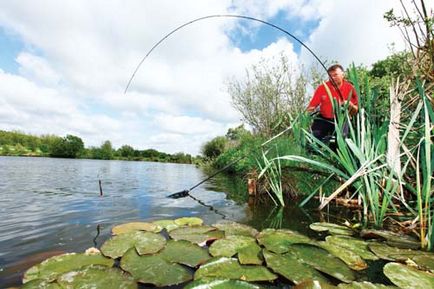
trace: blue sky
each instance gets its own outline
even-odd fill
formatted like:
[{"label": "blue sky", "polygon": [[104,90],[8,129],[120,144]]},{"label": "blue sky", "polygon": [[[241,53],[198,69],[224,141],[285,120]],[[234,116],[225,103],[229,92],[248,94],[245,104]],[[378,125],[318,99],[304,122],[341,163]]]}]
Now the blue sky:
[{"label": "blue sky", "polygon": [[228,79],[243,79],[247,68],[264,59],[273,59],[283,52],[295,66],[307,66],[314,62],[313,57],[283,33],[257,23],[236,19],[210,19],[195,23],[175,33],[157,48],[140,68],[127,94],[123,93],[128,80],[140,60],[151,47],[168,32],[180,25],[199,17],[216,14],[236,14],[255,17],[282,27],[301,39],[323,60],[337,60],[346,66],[352,63],[368,65],[389,55],[389,44],[394,43],[397,50],[403,49],[404,45],[398,30],[388,26],[382,16],[390,8],[400,9],[399,1],[389,0],[276,0],[270,1],[248,0],[185,0],[181,1],[159,0],[140,1],[136,0],[89,1],[79,0],[0,1],[0,130],[18,130],[33,134],[77,135],[83,139],[86,146],[98,146],[110,139],[116,148],[126,143],[138,149],[154,148],[166,152],[183,152],[198,154],[203,143],[218,135],[224,135],[228,128],[241,124],[241,115],[232,107],[226,84]]}]

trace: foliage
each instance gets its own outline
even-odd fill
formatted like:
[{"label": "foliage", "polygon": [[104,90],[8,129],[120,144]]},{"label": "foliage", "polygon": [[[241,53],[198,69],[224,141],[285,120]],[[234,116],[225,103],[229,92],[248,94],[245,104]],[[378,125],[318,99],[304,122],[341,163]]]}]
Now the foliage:
[{"label": "foliage", "polygon": [[77,158],[83,150],[84,148],[84,144],[81,138],[71,135],[67,135],[66,137],[59,139],[56,140],[52,145],[51,149],[50,156],[54,157],[71,158]]},{"label": "foliage", "polygon": [[226,137],[220,136],[218,136],[205,143],[202,148],[202,153],[205,157],[210,159],[214,159],[220,155],[225,151],[227,145],[227,141]]},{"label": "foliage", "polygon": [[251,67],[246,73],[246,78],[243,80],[234,80],[229,82],[228,87],[229,94],[231,95],[234,108],[240,112],[245,122],[251,126],[256,133],[265,136],[270,136],[288,125],[288,117],[297,113],[304,108],[306,100],[306,77],[295,69],[290,65],[286,56],[282,53],[278,60],[272,59],[270,60],[262,59],[260,63]]}]

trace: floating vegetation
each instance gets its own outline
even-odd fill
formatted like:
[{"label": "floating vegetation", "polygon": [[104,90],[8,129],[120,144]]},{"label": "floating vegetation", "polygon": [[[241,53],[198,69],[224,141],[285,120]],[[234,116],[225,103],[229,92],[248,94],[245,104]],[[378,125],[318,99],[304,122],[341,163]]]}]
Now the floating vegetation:
[{"label": "floating vegetation", "polygon": [[[400,239],[397,234],[388,234],[383,231],[365,230],[359,235],[368,238],[381,239],[367,241],[357,238],[357,231],[342,226],[325,223],[317,223],[310,225],[313,230],[331,234],[322,241],[315,240],[294,231],[282,229],[264,229],[261,233],[249,226],[227,221],[210,226],[204,225],[202,220],[197,218],[180,218],[175,220],[161,220],[150,223],[138,222],[117,225],[112,230],[113,236],[101,246],[101,252],[95,248],[88,249],[85,253],[71,253],[52,257],[28,269],[23,278],[23,289],[93,288],[97,289],[126,288],[138,288],[138,283],[149,284],[159,287],[177,285],[187,289],[209,288],[225,289],[250,288],[254,289],[267,288],[279,288],[294,284],[294,289],[325,288],[361,289],[414,288],[434,288],[434,253],[409,249],[403,249],[412,245],[413,240],[409,238]],[[376,284],[357,279],[358,273],[366,270],[371,262],[380,259],[386,264],[382,270],[391,283],[383,284]],[[401,246],[397,247],[390,246],[391,240]]]}]

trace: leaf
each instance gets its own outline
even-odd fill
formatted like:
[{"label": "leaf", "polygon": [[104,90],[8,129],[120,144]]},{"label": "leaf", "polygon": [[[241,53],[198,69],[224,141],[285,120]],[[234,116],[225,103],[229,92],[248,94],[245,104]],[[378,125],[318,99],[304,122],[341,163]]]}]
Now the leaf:
[{"label": "leaf", "polygon": [[203,224],[203,220],[199,218],[195,217],[183,217],[174,220],[174,223],[179,226],[199,226]]},{"label": "leaf", "polygon": [[101,265],[109,267],[112,267],[114,263],[114,260],[105,257],[99,254],[94,255],[90,255],[73,253],[66,254],[55,256],[45,260],[45,261],[32,267],[25,272],[23,279],[23,283],[27,283],[31,280],[38,279],[44,279],[50,282],[55,280],[60,275],[67,272],[78,269],[85,266],[94,264],[97,265]]},{"label": "leaf", "polygon": [[174,220],[158,220],[153,222],[154,224],[163,228],[166,229],[167,232],[171,232],[170,231],[179,227],[175,222]]},{"label": "leaf", "polygon": [[257,239],[260,245],[264,245],[267,250],[280,254],[287,252],[290,245],[297,243],[309,243],[312,241],[308,237],[301,234],[297,232],[283,229],[279,230],[271,229],[266,229],[258,234]]},{"label": "leaf", "polygon": [[224,237],[224,232],[220,231],[213,227],[209,226],[193,226],[189,227],[181,227],[173,230],[169,232],[170,237],[175,240],[186,240],[198,244],[202,244],[210,240],[220,239]]},{"label": "leaf", "polygon": [[388,286],[381,284],[376,284],[364,281],[362,282],[352,282],[348,284],[340,283],[337,287],[341,289],[398,289],[397,287],[393,286]]},{"label": "leaf", "polygon": [[319,247],[321,247],[340,259],[352,269],[358,271],[366,269],[368,266],[367,264],[361,257],[351,250],[337,245],[335,244],[321,241],[317,243]]},{"label": "leaf", "polygon": [[350,236],[355,234],[355,232],[351,229],[345,226],[340,225],[331,223],[323,222],[320,222],[316,223],[311,223],[309,227],[313,230],[319,232],[328,232],[333,235],[343,235]]},{"label": "leaf", "polygon": [[392,283],[403,289],[426,288],[434,288],[434,274],[418,270],[414,268],[401,264],[392,262],[385,265],[383,270],[385,275],[389,278]]},{"label": "leaf", "polygon": [[220,230],[225,232],[225,236],[235,235],[239,235],[255,237],[258,233],[259,232],[255,229],[247,225],[242,224],[230,221],[222,221],[218,223],[213,225],[213,227],[215,227],[219,229]]},{"label": "leaf", "polygon": [[168,262],[158,255],[145,255],[141,256],[133,249],[128,250],[121,259],[120,265],[122,269],[128,272],[139,282],[153,284],[160,287],[175,285],[188,281],[192,279],[192,274],[187,269],[180,265]]},{"label": "leaf", "polygon": [[106,256],[110,257],[114,259],[120,257],[127,251],[131,248],[135,247],[140,255],[147,254],[151,254],[155,253],[159,251],[165,246],[166,242],[165,238],[161,235],[149,232],[137,231],[126,233],[114,236],[103,244],[101,248],[101,252]]},{"label": "leaf", "polygon": [[344,282],[350,282],[356,279],[353,271],[346,266],[344,262],[332,255],[327,251],[318,247],[310,245],[302,244],[295,244],[290,246],[290,253],[294,254],[304,262],[308,264],[318,270],[325,273],[330,275]]},{"label": "leaf", "polygon": [[26,283],[21,287],[19,288],[24,289],[62,289],[58,283],[54,282],[50,282],[44,279],[34,279]]},{"label": "leaf", "polygon": [[333,289],[338,287],[332,285],[315,280],[307,280],[300,283],[294,287],[291,288],[294,289]]},{"label": "leaf", "polygon": [[118,225],[112,228],[112,234],[115,235],[136,231],[146,231],[150,232],[159,233],[162,229],[163,228],[153,223],[139,222],[133,222],[129,223]]},{"label": "leaf", "polygon": [[388,246],[387,244],[374,242],[370,244],[369,245],[369,249],[376,255],[380,258],[385,260],[392,261],[404,261],[417,255],[423,255],[427,252],[413,250],[409,249],[403,249],[395,247]]},{"label": "leaf", "polygon": [[420,249],[420,242],[414,238],[409,236],[396,233],[390,231],[378,230],[369,229],[371,230],[366,229],[361,231],[360,236],[363,238],[377,238],[384,239],[390,245],[396,247],[414,249]]},{"label": "leaf", "polygon": [[297,284],[298,284],[305,280],[310,279],[327,283],[328,282],[326,278],[313,268],[308,265],[301,263],[295,255],[291,254],[282,254],[284,255],[277,254],[264,250],[263,253],[268,268],[272,269],[276,273]]},{"label": "leaf", "polygon": [[202,248],[197,245],[185,240],[176,241],[174,240],[170,240],[165,247],[158,255],[165,260],[172,263],[178,263],[186,265],[191,267],[195,267],[208,261],[211,257],[206,249]]},{"label": "leaf", "polygon": [[199,268],[195,273],[194,279],[208,278],[236,279],[247,281],[269,281],[274,280],[278,277],[269,271],[266,267],[254,265],[240,265],[237,259],[224,257],[217,257],[210,260]]},{"label": "leaf", "polygon": [[366,241],[354,238],[347,236],[338,236],[340,235],[335,236],[331,235],[333,236],[327,236],[326,238],[326,242],[329,243],[334,244],[339,246],[350,250],[361,257],[362,258],[366,260],[378,260],[379,258],[369,250],[368,245]]},{"label": "leaf", "polygon": [[219,279],[207,280],[200,279],[192,282],[183,288],[186,289],[260,289],[261,287],[257,285],[251,284],[250,283],[238,280],[223,279]]},{"label": "leaf", "polygon": [[228,236],[226,238],[217,240],[210,246],[209,251],[212,256],[217,257],[231,257],[238,253],[238,258],[241,264],[255,264],[259,265],[263,263],[260,257],[261,247],[256,243],[256,239],[251,237],[236,235]]},{"label": "leaf", "polygon": [[57,282],[65,289],[83,288],[102,289],[116,289],[120,288],[127,289],[133,289],[137,288],[137,284],[131,276],[116,268],[110,268],[96,265],[90,265],[79,270],[66,273],[59,277]]}]

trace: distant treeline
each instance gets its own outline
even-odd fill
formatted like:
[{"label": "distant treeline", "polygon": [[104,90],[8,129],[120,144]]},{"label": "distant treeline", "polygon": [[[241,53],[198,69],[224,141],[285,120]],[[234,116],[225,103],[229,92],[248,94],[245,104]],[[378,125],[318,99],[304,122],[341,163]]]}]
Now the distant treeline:
[{"label": "distant treeline", "polygon": [[81,138],[73,135],[68,135],[64,137],[60,137],[55,135],[44,135],[38,136],[27,134],[17,131],[6,131],[0,130],[0,156],[38,156],[51,157],[74,158],[99,159],[108,160],[124,160],[147,161],[162,162],[185,163],[192,164],[196,159],[189,154],[181,153],[170,154],[158,151],[154,149],[138,150],[128,145],[124,145],[117,149],[114,148],[109,140],[105,141],[101,146],[85,148],[84,143]]}]

